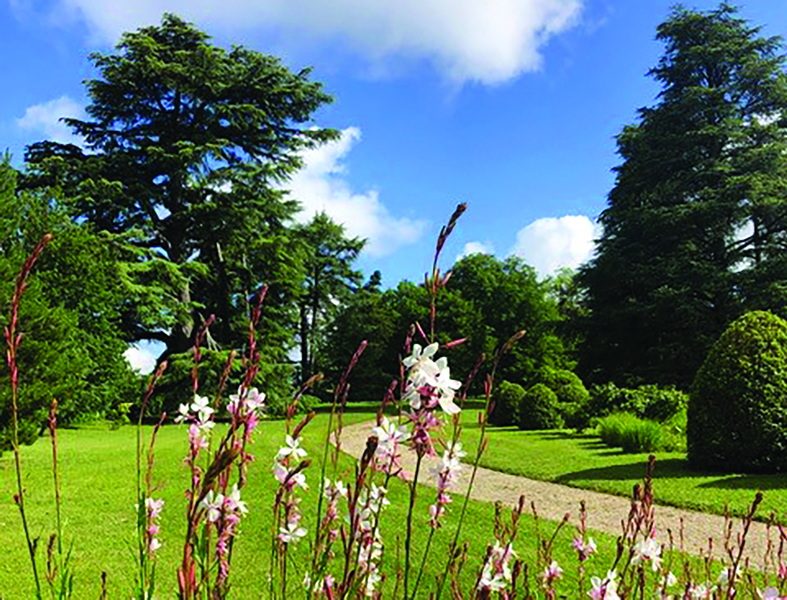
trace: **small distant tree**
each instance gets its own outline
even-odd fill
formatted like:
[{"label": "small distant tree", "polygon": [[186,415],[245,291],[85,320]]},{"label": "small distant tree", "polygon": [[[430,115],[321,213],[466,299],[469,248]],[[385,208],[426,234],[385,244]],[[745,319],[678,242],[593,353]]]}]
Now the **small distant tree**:
[{"label": "small distant tree", "polygon": [[295,233],[302,252],[302,262],[305,275],[302,289],[298,300],[299,322],[298,334],[300,345],[301,378],[303,382],[314,374],[319,350],[324,349],[325,330],[342,304],[360,287],[363,275],[352,266],[364,244],[364,240],[346,237],[343,227],[333,221],[324,213],[319,213],[307,224],[298,228]]}]

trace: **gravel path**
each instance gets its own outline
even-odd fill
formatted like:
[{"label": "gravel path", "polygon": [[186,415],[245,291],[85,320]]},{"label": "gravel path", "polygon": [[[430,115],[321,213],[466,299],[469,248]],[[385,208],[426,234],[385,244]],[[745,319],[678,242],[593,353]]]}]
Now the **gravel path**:
[{"label": "gravel path", "polygon": [[[516,503],[520,495],[524,494],[527,502],[534,502],[540,515],[555,522],[561,520],[568,511],[572,516],[571,522],[576,522],[580,501],[585,500],[588,513],[588,527],[617,536],[622,532],[621,520],[627,517],[631,502],[626,498],[508,474],[479,467],[471,495],[473,499],[512,505]],[[656,510],[656,521],[665,541],[668,528],[675,533],[676,541],[682,518],[685,546],[686,551],[696,554],[707,548],[709,538],[714,538],[715,556],[719,557],[721,551],[725,521],[723,517],[694,511],[659,505]],[[342,450],[357,458],[362,454],[374,423],[365,422],[344,427],[341,441]],[[766,524],[755,522],[751,527],[747,540],[745,554],[754,566],[762,566],[767,540]],[[421,468],[419,483],[434,487],[434,480],[430,474],[431,466],[437,462],[437,458],[427,458]],[[465,494],[472,469],[468,466],[462,471],[456,490],[456,494]],[[409,451],[403,457],[402,464],[410,480],[414,471],[415,455]],[[741,520],[735,520],[733,531],[737,533],[741,527]],[[771,531],[771,537],[778,542],[778,531]]]}]

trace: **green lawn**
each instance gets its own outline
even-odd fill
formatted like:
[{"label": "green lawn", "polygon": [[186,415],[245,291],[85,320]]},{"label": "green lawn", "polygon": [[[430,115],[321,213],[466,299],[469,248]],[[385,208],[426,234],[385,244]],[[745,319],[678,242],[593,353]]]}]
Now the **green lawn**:
[{"label": "green lawn", "polygon": [[[625,454],[602,444],[597,436],[566,431],[520,431],[514,427],[489,427],[490,446],[482,459],[483,466],[496,470],[541,480],[557,482],[576,487],[629,496],[634,484],[641,480],[648,454]],[[684,453],[662,452],[656,454],[655,496],[659,503],[723,514],[726,504],[734,514],[744,514],[758,489],[764,492],[764,500],[759,516],[765,519],[771,511],[783,518],[787,512],[787,475],[763,475],[719,474],[700,472],[689,469]],[[479,438],[475,411],[466,411],[464,436],[468,443]]]},{"label": "green lawn", "polygon": [[[133,575],[131,546],[134,529],[134,428],[126,426],[112,432],[104,426],[60,431],[64,507],[68,537],[75,538],[76,598],[97,598],[100,572],[108,572],[110,598],[129,598]],[[254,446],[257,460],[252,466],[250,483],[244,494],[251,510],[243,524],[233,570],[234,598],[259,598],[265,596],[273,486],[269,467],[283,436],[282,422],[263,423]],[[165,499],[159,569],[160,597],[169,597],[174,587],[174,570],[178,560],[184,521],[183,491],[187,475],[182,460],[186,447],[186,431],[174,425],[161,430],[157,449],[156,480],[161,483],[160,495]],[[32,597],[32,584],[17,510],[12,501],[14,484],[11,453],[0,458],[0,543],[5,557],[0,563],[0,597],[11,599]],[[44,437],[31,447],[24,448],[23,458],[30,519],[35,533],[45,538],[53,528],[48,440]],[[472,502],[463,535],[471,543],[471,556],[477,557],[466,571],[468,580],[473,577],[487,542],[492,541],[492,505]],[[391,490],[391,505],[382,531],[388,546],[387,561],[395,562],[394,541],[403,534],[406,511],[405,486],[398,482]],[[443,569],[448,542],[453,532],[450,515],[458,514],[459,498],[450,508],[448,524],[436,538],[432,558],[427,564],[426,582]],[[428,532],[427,509],[435,494],[430,488],[421,489],[414,543],[420,552]],[[315,459],[327,424],[327,415],[320,414],[306,430],[305,445]],[[522,557],[532,560],[535,544],[533,519],[525,518],[518,550]],[[595,533],[602,552],[591,568],[593,573],[603,573],[611,562],[612,538]],[[558,542],[556,556],[565,564],[574,564],[569,546],[573,530],[567,527]],[[504,432],[495,432],[490,458],[506,451]],[[318,470],[315,464],[309,469],[311,499],[316,498]],[[372,419],[373,414],[360,412],[346,415],[346,422]],[[353,463],[348,456],[340,463],[345,477],[349,478]],[[567,582],[573,579],[574,567],[566,567]],[[300,589],[300,581],[292,580],[293,591]],[[305,545],[294,558],[304,557]],[[306,509],[306,516],[311,519],[312,511]]]}]

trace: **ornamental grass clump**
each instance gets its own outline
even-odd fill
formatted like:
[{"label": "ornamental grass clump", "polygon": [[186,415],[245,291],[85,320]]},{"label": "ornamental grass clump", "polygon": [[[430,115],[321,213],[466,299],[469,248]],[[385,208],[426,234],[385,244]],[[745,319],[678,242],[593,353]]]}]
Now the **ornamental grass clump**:
[{"label": "ornamental grass clump", "polygon": [[[167,365],[163,362],[152,376],[143,397],[137,423],[136,464],[136,547],[129,571],[136,574],[129,595],[139,600],[167,597],[172,589],[180,600],[214,600],[245,597],[279,599],[300,596],[309,600],[379,598],[525,599],[589,598],[596,600],[659,598],[783,598],[787,592],[786,532],[773,526],[779,540],[769,539],[762,568],[756,571],[743,550],[761,498],[759,494],[738,529],[728,519],[718,557],[712,544],[700,562],[687,556],[682,533],[658,529],[651,483],[655,459],[650,457],[644,483],[635,488],[629,513],[623,517],[611,564],[601,564],[598,545],[587,527],[587,510],[580,505],[576,524],[569,513],[557,524],[542,521],[536,506],[521,496],[511,508],[497,504],[484,551],[475,556],[463,536],[473,486],[484,450],[498,363],[526,333],[517,331],[487,361],[481,356],[463,380],[456,379],[450,368],[450,351],[465,340],[438,344],[436,337],[440,293],[451,277],[438,269],[439,253],[465,207],[460,205],[439,235],[431,273],[425,278],[430,297],[427,323],[414,323],[404,336],[399,376],[386,387],[373,428],[351,474],[340,468],[344,414],[353,369],[363,358],[366,342],[360,343],[335,387],[322,450],[308,450],[303,437],[315,413],[299,414],[299,404],[321,376],[309,378],[286,406],[280,447],[272,462],[261,469],[274,492],[273,506],[255,506],[246,496],[255,435],[266,408],[266,394],[253,386],[261,362],[256,335],[267,289],[261,289],[249,311],[248,337],[243,353],[230,352],[215,389],[204,390],[199,377],[202,347],[214,318],[208,318],[195,334],[190,401],[181,403],[173,420],[182,428],[185,441],[183,506],[164,505],[155,474],[156,439],[169,417],[161,413],[147,441],[140,426]],[[57,464],[56,407],[54,402],[48,419],[52,443],[57,532],[49,541],[45,570],[39,569],[38,541],[28,520],[18,439],[14,438],[15,500],[21,518],[37,599],[72,597],[75,574],[70,564],[80,545],[64,546]],[[250,525],[248,517],[255,510],[269,515],[267,540],[257,551],[270,556],[268,575],[244,587],[233,586],[233,549]],[[15,356],[22,339],[17,314],[27,279],[48,238],[43,239],[21,270],[5,335],[13,401],[18,391],[19,375]],[[463,447],[460,415],[475,377],[483,377],[485,408],[478,416],[479,441],[474,448]],[[161,531],[164,511],[182,511],[185,519],[179,563],[174,572],[161,573],[158,550],[178,533]],[[393,486],[405,486],[407,508],[403,522],[394,523],[401,535],[391,537],[385,523],[393,512]],[[227,381],[236,366],[244,372],[239,388],[227,394]],[[107,576],[130,579],[126,573],[109,573],[98,582],[98,597],[107,599]],[[431,489],[417,486],[418,475],[430,463]],[[424,545],[413,544],[415,528],[429,528]],[[523,536],[523,518],[532,521],[534,534]],[[446,536],[443,551],[434,552],[437,536]],[[569,544],[560,533],[574,526],[575,532]],[[414,473],[405,472],[406,454],[413,458]],[[317,490],[316,503],[305,493],[310,485]],[[534,548],[533,560],[524,560],[526,548]],[[467,487],[459,494],[458,480],[467,480]],[[17,406],[12,402],[12,421],[16,423]]]}]

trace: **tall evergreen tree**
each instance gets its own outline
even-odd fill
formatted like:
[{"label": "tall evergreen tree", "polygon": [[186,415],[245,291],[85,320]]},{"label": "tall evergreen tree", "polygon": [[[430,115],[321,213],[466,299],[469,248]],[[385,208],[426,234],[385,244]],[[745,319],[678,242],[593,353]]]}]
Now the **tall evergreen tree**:
[{"label": "tall evergreen tree", "polygon": [[123,36],[114,53],[90,55],[99,77],[86,83],[90,100],[86,120],[66,119],[71,128],[85,139],[85,149],[51,142],[34,143],[27,152],[29,186],[54,185],[62,187],[74,217],[122,238],[127,243],[126,278],[132,298],[125,318],[129,339],[156,339],[165,343],[167,355],[188,349],[193,329],[207,313],[216,313],[218,320],[214,333],[219,343],[236,344],[242,339],[248,296],[263,282],[272,284],[265,326],[268,341],[291,339],[282,328],[284,321],[274,308],[293,307],[300,280],[289,277],[299,269],[292,252],[285,252],[289,242],[285,225],[298,206],[280,191],[282,182],[301,164],[300,151],[335,137],[336,132],[311,126],[311,114],[330,99],[319,84],[309,80],[309,69],[293,73],[276,59],[237,45],[229,50],[211,44],[209,36],[175,16],[165,15],[160,26],[146,27]]},{"label": "tall evergreen tree", "polygon": [[741,19],[730,4],[705,13],[677,7],[658,29],[657,38],[665,44],[665,52],[651,74],[662,86],[656,105],[639,110],[639,123],[626,127],[617,139],[622,160],[607,208],[600,217],[603,230],[595,259],[580,273],[591,311],[582,361],[583,372],[593,381],[610,380],[626,384],[651,382],[686,385],[726,324],[746,307],[761,307],[784,311],[787,268],[784,253],[787,236],[787,86],[780,38],[764,38],[759,30]]}]

